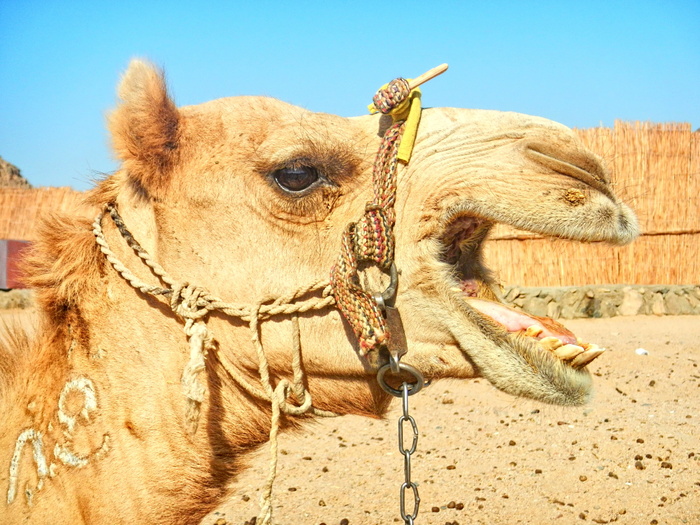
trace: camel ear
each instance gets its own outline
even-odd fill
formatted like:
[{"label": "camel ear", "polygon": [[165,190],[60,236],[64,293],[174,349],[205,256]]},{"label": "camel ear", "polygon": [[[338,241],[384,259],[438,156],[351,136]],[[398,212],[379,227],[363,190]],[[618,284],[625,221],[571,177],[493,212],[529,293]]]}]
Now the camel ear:
[{"label": "camel ear", "polygon": [[140,60],[132,60],[118,88],[119,106],[108,116],[108,123],[112,138],[113,149],[131,178],[149,193],[158,193],[167,186],[172,169],[177,160],[180,123],[180,115],[174,103],[168,96],[163,73],[152,65]]}]

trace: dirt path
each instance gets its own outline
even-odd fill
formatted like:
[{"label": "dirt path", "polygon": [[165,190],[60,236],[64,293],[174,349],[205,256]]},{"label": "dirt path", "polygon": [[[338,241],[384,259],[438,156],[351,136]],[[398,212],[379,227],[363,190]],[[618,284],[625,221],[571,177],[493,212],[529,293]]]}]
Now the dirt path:
[{"label": "dirt path", "polygon": [[[591,365],[596,381],[596,396],[589,406],[578,408],[551,407],[501,394],[483,380],[464,382],[438,382],[411,399],[411,409],[421,433],[412,464],[413,478],[419,485],[421,504],[417,524],[544,524],[549,523],[700,524],[700,369],[700,317],[637,317],[567,321],[579,336],[607,347],[610,351]],[[350,525],[403,523],[398,514],[398,493],[403,474],[402,458],[397,450],[396,429],[399,408],[396,404],[384,422],[348,416],[312,424],[303,435],[282,435],[278,478],[275,487],[274,522],[281,525],[316,524],[338,525],[345,518]],[[267,474],[268,450],[264,447],[236,483],[234,497],[202,524],[227,523],[241,525],[257,514],[259,490]],[[649,355],[637,355],[637,348],[644,348]]]},{"label": "dirt path", "polygon": [[[553,407],[501,394],[482,379],[465,382],[438,382],[411,398],[411,413],[417,421],[420,437],[412,463],[413,478],[419,485],[421,504],[416,525],[472,524],[507,525],[603,523],[634,524],[700,524],[700,369],[700,317],[639,317],[570,321],[566,322],[580,337],[610,349],[590,366],[596,377],[596,396],[588,406],[579,408]],[[278,478],[275,485],[274,522],[279,525],[339,525],[369,525],[399,523],[398,496],[404,467],[397,449],[396,430],[399,408],[396,403],[384,421],[347,417],[318,421],[298,435],[282,435]],[[258,513],[258,493],[267,475],[268,451],[265,446],[251,459],[251,467],[235,482],[232,500],[204,520],[202,525],[242,525]],[[15,318],[28,325],[27,313],[0,311],[0,321]],[[649,355],[637,355],[637,348],[644,348]]]}]

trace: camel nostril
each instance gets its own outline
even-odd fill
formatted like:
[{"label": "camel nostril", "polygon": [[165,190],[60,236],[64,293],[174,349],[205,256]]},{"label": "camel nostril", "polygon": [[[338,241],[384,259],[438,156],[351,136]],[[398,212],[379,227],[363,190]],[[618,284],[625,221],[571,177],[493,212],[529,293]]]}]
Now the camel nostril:
[{"label": "camel nostril", "polygon": [[598,191],[613,200],[615,199],[609,187],[609,182],[606,171],[600,159],[591,153],[573,144],[568,147],[562,147],[561,143],[557,149],[551,144],[532,140],[525,145],[525,155],[535,162],[553,171],[580,181]]}]

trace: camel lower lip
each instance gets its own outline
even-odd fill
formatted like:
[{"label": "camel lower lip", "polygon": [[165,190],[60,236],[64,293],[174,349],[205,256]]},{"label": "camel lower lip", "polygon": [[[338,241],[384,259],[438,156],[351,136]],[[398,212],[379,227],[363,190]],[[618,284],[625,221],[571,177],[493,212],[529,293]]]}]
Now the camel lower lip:
[{"label": "camel lower lip", "polygon": [[[532,341],[541,351],[548,352],[558,359],[574,368],[583,368],[602,354],[606,350],[592,343],[583,342],[565,327],[553,319],[533,316],[509,307],[503,304],[467,296],[462,294],[465,302],[471,307],[501,326],[513,337],[524,337]],[[455,290],[462,293],[460,289]]]}]

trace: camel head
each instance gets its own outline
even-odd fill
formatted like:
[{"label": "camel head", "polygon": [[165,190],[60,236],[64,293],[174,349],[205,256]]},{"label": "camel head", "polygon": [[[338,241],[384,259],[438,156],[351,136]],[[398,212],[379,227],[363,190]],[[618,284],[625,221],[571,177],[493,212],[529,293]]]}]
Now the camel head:
[{"label": "camel head", "polygon": [[[421,371],[427,379],[484,377],[504,392],[558,404],[583,404],[589,395],[591,381],[585,365],[600,353],[554,321],[534,317],[501,304],[497,285],[482,256],[482,246],[496,222],[559,238],[625,244],[638,235],[635,215],[614,195],[601,160],[584,148],[571,129],[547,120],[522,114],[451,108],[423,109],[411,161],[398,167],[395,209],[395,262],[400,276],[395,306],[403,319],[407,346],[403,361]],[[372,164],[390,117],[374,115],[348,118],[313,112],[265,97],[235,97],[177,109],[168,94],[161,74],[150,65],[135,60],[126,72],[119,90],[121,102],[109,118],[114,147],[123,167],[97,190],[97,199],[115,201],[131,232],[168,272],[237,303],[254,304],[264,298],[284,296],[297,288],[328,277],[341,249],[341,239],[347,224],[357,220],[372,197]],[[358,353],[357,338],[338,311],[331,307],[324,311],[301,314],[300,338],[309,389],[322,406],[338,411],[377,412],[385,405],[371,366]],[[209,322],[222,354],[246,372],[255,371],[257,360],[245,325],[214,314]],[[290,376],[292,324],[284,317],[260,324],[260,333],[274,377]],[[387,276],[370,268],[360,271],[363,288],[384,290]],[[364,393],[351,396],[336,387],[339,380]],[[121,300],[133,303],[135,292],[125,286]],[[351,409],[343,398],[364,399]],[[133,253],[127,265],[139,266]]]}]

